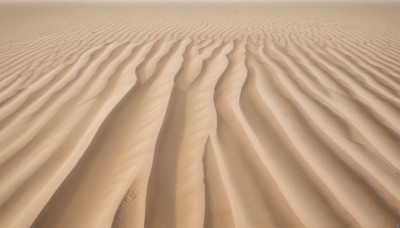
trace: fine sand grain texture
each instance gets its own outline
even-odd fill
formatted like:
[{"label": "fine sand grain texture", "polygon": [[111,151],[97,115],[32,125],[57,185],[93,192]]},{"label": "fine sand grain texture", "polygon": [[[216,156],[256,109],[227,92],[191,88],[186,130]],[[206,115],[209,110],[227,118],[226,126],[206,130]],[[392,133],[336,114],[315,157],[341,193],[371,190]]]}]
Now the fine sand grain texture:
[{"label": "fine sand grain texture", "polygon": [[187,4],[6,4],[0,5],[0,228],[137,228],[254,228],[287,227],[333,228],[340,227],[395,228],[400,219],[400,4],[230,4],[191,5]]}]

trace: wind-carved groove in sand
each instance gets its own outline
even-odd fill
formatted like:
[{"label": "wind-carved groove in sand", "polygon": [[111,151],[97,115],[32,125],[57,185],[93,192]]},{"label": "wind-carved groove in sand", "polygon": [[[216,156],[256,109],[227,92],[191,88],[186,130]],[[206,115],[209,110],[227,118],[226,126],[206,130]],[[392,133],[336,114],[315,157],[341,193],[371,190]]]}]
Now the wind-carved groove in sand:
[{"label": "wind-carved groove in sand", "polygon": [[[252,132],[243,116],[239,107],[239,102],[244,84],[247,79],[247,67],[244,65],[245,51],[242,40],[240,52],[232,53],[232,68],[225,72],[224,77],[219,81],[216,89],[215,102],[217,113],[216,141],[218,141],[219,151],[223,153],[217,157],[222,156],[225,164],[230,174],[226,178],[227,189],[230,189],[229,196],[236,227],[243,227],[254,226],[257,224],[267,224],[270,226],[277,226],[275,219],[273,218],[271,209],[265,201],[255,200],[269,198],[258,188],[254,188],[248,189],[244,187],[248,182],[254,180],[251,178],[257,178],[254,175],[260,167],[254,164],[258,157],[256,150],[260,149],[259,140],[254,141],[250,139]],[[259,210],[264,212],[262,217],[250,213],[250,204]],[[255,156],[243,156],[244,152],[255,154]],[[250,169],[242,169],[235,171],[236,168],[243,167],[253,167]],[[241,61],[241,65],[233,64],[237,61]],[[238,140],[240,137],[244,140],[242,143]],[[236,54],[241,52],[241,55]]]},{"label": "wind-carved groove in sand", "polygon": [[342,52],[348,56],[351,56],[354,60],[358,66],[363,68],[367,71],[370,72],[371,75],[380,77],[379,78],[379,79],[383,85],[384,86],[390,89],[395,95],[399,96],[400,90],[400,84],[399,79],[393,76],[395,75],[383,67],[380,63],[373,59],[369,57],[365,56],[362,57],[355,53],[354,50],[350,50],[349,48],[347,49],[343,49]]},{"label": "wind-carved groove in sand", "polygon": [[[346,130],[347,126],[342,130],[338,129],[337,127],[344,124],[335,123],[320,127],[318,128],[324,132],[324,134],[330,138],[327,142],[331,140],[335,141],[337,146],[346,145],[345,147],[341,147],[342,150],[334,150],[338,152],[347,151],[347,155],[356,156],[352,159],[345,155],[345,159],[341,153],[338,154],[344,162],[349,163],[348,167],[353,167],[353,169],[366,179],[370,184],[374,184],[372,188],[379,192],[379,195],[384,196],[385,202],[395,208],[398,207],[398,195],[395,190],[394,183],[390,179],[395,180],[394,176],[386,166],[376,166],[380,164],[374,161],[375,157],[365,157],[363,151],[368,150],[359,146],[360,145],[344,139],[343,135],[351,133],[350,128]],[[318,109],[329,102],[326,98],[317,105],[307,102],[307,99],[313,98],[318,98],[318,96],[313,95],[306,99],[297,99],[305,96],[296,92],[298,90],[290,90],[295,94],[293,100],[298,100],[300,103],[305,104],[309,103],[311,106],[304,110],[311,118],[313,120],[320,120],[317,122],[315,121],[315,125],[324,125],[328,123],[336,122],[342,118],[335,118],[325,119],[327,113],[319,111]],[[376,185],[376,181],[382,181],[391,192],[397,199],[391,197],[387,197],[387,192],[382,189],[380,185]],[[354,163],[358,163],[358,161],[362,161],[362,166],[357,167]],[[374,172],[366,174],[365,167],[367,170],[374,169]],[[370,180],[370,175],[374,175],[377,180]],[[294,69],[297,67],[291,64],[290,68]],[[348,162],[353,160],[353,162]],[[310,107],[314,106],[314,108]]]},{"label": "wind-carved groove in sand", "polygon": [[[103,186],[100,191],[95,194],[90,193],[88,188],[82,188],[73,192],[63,191],[59,193],[59,197],[52,199],[56,202],[63,199],[63,194],[72,194],[77,196],[81,195],[91,201],[101,200],[111,202],[113,206],[100,214],[95,212],[96,208],[92,207],[94,204],[88,204],[88,208],[80,208],[79,210],[88,211],[92,211],[93,219],[87,220],[83,217],[68,218],[69,210],[78,210],[74,207],[64,209],[65,213],[64,218],[69,221],[69,224],[86,224],[86,226],[97,226],[100,224],[112,224],[114,215],[118,207],[118,199],[121,199],[131,185],[133,180],[129,178],[122,182],[116,181],[111,194],[109,192],[111,186],[107,184],[108,180],[112,180],[115,175],[121,175],[132,178],[132,174],[144,163],[138,163],[134,157],[142,158],[144,162],[149,161],[150,156],[147,152],[155,145],[154,136],[158,131],[161,118],[164,116],[163,111],[165,107],[163,100],[169,97],[168,91],[170,87],[165,85],[163,81],[165,77],[171,77],[180,65],[180,63],[174,64],[167,62],[160,64],[165,67],[156,71],[156,75],[151,76],[148,82],[152,82],[150,85],[137,88],[134,93],[128,93],[127,95],[114,111],[104,122],[93,140],[91,145],[80,162],[76,167],[78,173],[86,173],[86,175],[93,175],[87,168],[87,164],[99,172],[104,172],[103,168],[106,162],[109,168],[101,180],[89,179],[92,186]],[[139,137],[145,133],[144,139],[151,139],[142,141],[142,144],[136,145],[126,137],[120,137],[118,143],[120,152],[116,154],[110,154],[114,141],[107,135],[129,135],[134,138]],[[140,119],[131,122],[129,126],[122,123],[126,118],[143,111],[150,114],[153,119]],[[164,60],[169,62],[172,56],[178,55],[184,45],[180,41],[171,51]],[[146,100],[159,93],[160,103],[146,103]],[[72,175],[69,181],[79,182],[84,181],[81,175]],[[138,201],[143,202],[144,198],[138,199]],[[141,192],[146,189],[137,189]],[[105,131],[102,129],[110,129]],[[111,159],[112,163],[108,163]]]},{"label": "wind-carved groove in sand", "polygon": [[[270,78],[268,84],[259,78],[271,77],[269,72],[260,60],[254,59],[254,55],[252,51],[247,68],[251,69],[250,80],[251,84],[254,88],[249,88],[246,97],[251,94],[251,98],[248,103],[243,98],[242,105],[248,107],[247,110],[253,106],[255,110],[251,112],[246,112],[245,116],[253,116],[249,113],[254,113],[259,118],[248,118],[253,127],[260,137],[264,135],[262,143],[266,151],[263,160],[274,178],[284,197],[306,227],[317,227],[321,224],[334,227],[344,225],[341,219],[332,207],[326,207],[332,203],[327,204],[324,194],[324,190],[319,189],[318,184],[315,184],[314,178],[304,178],[309,176],[313,177],[313,173],[306,175],[302,174],[301,170],[306,169],[302,172],[309,172],[303,163],[301,157],[293,146],[287,146],[291,144],[285,132],[281,130],[281,126],[276,123],[276,115],[269,110],[276,109],[276,105],[280,104],[286,113],[291,111],[283,104],[289,103],[284,98],[284,92],[279,91],[279,86]],[[304,215],[304,201],[312,202],[306,210],[314,212],[310,213],[317,216],[318,219]],[[258,126],[271,126],[263,129],[274,129],[273,133],[268,133],[272,130],[263,131],[254,125],[255,120],[262,121],[263,124]],[[290,189],[296,189],[302,192],[303,197],[298,200]],[[291,169],[296,170],[296,174],[286,175]],[[267,106],[263,103],[269,100]],[[280,132],[279,136],[272,135]],[[258,102],[251,105],[251,101]],[[289,158],[297,158],[292,161]],[[266,116],[263,118],[259,117]]]},{"label": "wind-carved groove in sand", "polygon": [[[97,43],[94,41],[98,40],[97,41],[104,39],[106,37],[107,37],[111,36],[112,32],[111,32],[113,28],[112,27],[110,32],[110,28],[107,28],[108,31],[102,31],[109,35],[107,35],[103,37],[93,36],[92,39],[84,39],[82,43],[84,44]],[[37,58],[39,53],[38,54],[37,49],[32,49],[32,53],[31,55],[25,54],[24,55],[22,58],[18,58],[18,61],[13,61],[16,62],[17,62],[16,66],[18,66],[19,63],[24,63],[22,62],[27,61],[23,59],[26,58],[28,59],[31,58],[36,55]],[[40,52],[44,54],[41,56],[46,56],[46,52],[49,52],[47,51],[42,51]],[[26,78],[27,81],[30,78]],[[50,49],[53,48],[52,46]]]},{"label": "wind-carved groove in sand", "polygon": [[[390,204],[395,205],[398,203],[399,196],[395,189],[399,187],[392,186],[397,182],[393,181],[397,178],[389,171],[391,170],[379,163],[376,163],[376,157],[372,156],[368,156],[363,152],[368,150],[367,148],[359,146],[362,144],[354,143],[342,136],[351,135],[351,130],[341,118],[337,114],[333,113],[328,109],[323,110],[324,105],[330,103],[330,98],[325,95],[320,97],[322,99],[316,99],[318,103],[312,102],[312,98],[319,98],[315,95],[312,95],[305,99],[297,99],[305,96],[298,93],[293,93],[295,94],[294,98],[303,104],[309,104],[308,108],[303,110],[314,120],[319,120],[314,124],[322,126],[318,128],[328,137],[332,140],[345,151],[353,158],[348,158],[347,156],[343,159],[344,162],[353,160],[352,166],[356,163],[361,163],[359,167],[363,172],[367,172],[375,177],[377,181],[381,181],[397,199],[398,200],[392,199],[386,201]],[[296,69],[296,65],[291,65],[290,69]],[[289,90],[295,92],[298,90]],[[370,172],[371,168],[374,172]],[[379,195],[387,195],[383,193]]]},{"label": "wind-carved groove in sand", "polygon": [[[331,85],[335,85],[335,89],[332,91],[332,95],[324,99],[328,102],[324,102],[324,104],[335,112],[339,116],[343,116],[342,111],[339,105],[341,104],[343,99],[351,99],[352,97],[349,89],[345,87],[335,79],[334,75],[331,75],[329,68],[321,67],[325,65],[318,62],[322,59],[314,53],[310,52],[303,52],[299,49],[299,53],[303,59],[303,60],[307,60],[306,65],[307,63],[309,69],[316,75],[319,77],[324,77],[323,80],[329,79]],[[377,159],[381,160],[381,157],[376,155],[375,149],[371,149],[374,151],[371,155],[373,159]],[[387,165],[392,169],[397,169],[393,167],[393,166],[386,162],[383,162]],[[371,148],[367,149],[366,147],[369,145],[366,145],[364,150],[370,152]],[[356,130],[360,133],[363,131]],[[354,129],[357,126],[353,126]],[[363,143],[368,142],[367,140]],[[311,51],[311,49],[307,50]]]},{"label": "wind-carved groove in sand", "polygon": [[[359,133],[365,137],[368,142],[372,146],[375,151],[379,152],[378,156],[393,167],[395,170],[399,171],[400,165],[395,163],[399,160],[395,158],[396,154],[393,152],[396,150],[395,139],[389,131],[379,124],[379,121],[371,121],[377,119],[369,113],[371,109],[366,109],[363,103],[355,101],[356,96],[353,91],[350,97],[352,102],[349,102],[349,99],[342,96],[336,96],[334,102],[331,104],[336,106],[338,111],[348,120],[352,120],[349,124],[353,125],[354,128],[359,130]],[[319,53],[312,49],[308,50],[312,57],[319,60],[327,71],[333,78],[341,72],[336,71],[336,70],[332,64]],[[346,85],[347,89],[350,92],[352,88]],[[340,83],[344,83],[341,80]],[[378,132],[380,134],[374,134]]]},{"label": "wind-carved groove in sand", "polygon": [[[146,214],[153,215],[150,218],[146,216],[146,226],[151,227],[157,227],[161,224],[168,227],[196,227],[196,224],[201,225],[204,215],[193,215],[193,221],[189,218],[184,218],[179,214],[185,212],[180,210],[180,205],[186,202],[182,202],[176,201],[175,195],[179,193],[182,180],[177,175],[175,180],[162,176],[169,173],[186,173],[187,171],[176,172],[183,165],[187,163],[180,153],[186,151],[183,155],[193,157],[190,153],[190,150],[194,152],[203,150],[206,138],[202,140],[184,139],[180,134],[184,132],[190,135],[198,135],[204,138],[204,134],[200,134],[193,130],[199,131],[205,125],[197,125],[203,123],[196,120],[186,123],[187,119],[196,118],[196,115],[201,114],[198,107],[192,107],[199,101],[196,101],[196,96],[203,96],[208,94],[200,91],[194,92],[202,87],[202,84],[193,85],[194,81],[188,90],[184,91],[179,87],[174,84],[166,116],[160,134],[160,138],[157,142],[152,172],[149,181],[149,189],[148,204],[149,208],[146,209]],[[204,73],[206,69],[201,71],[195,80],[209,74]],[[193,207],[202,207],[203,200],[194,203]],[[181,110],[185,110],[185,112],[172,114],[174,109]],[[200,167],[202,154],[200,154],[197,160]],[[171,182],[165,182],[161,180],[168,178]],[[207,64],[204,64],[202,69],[207,68]],[[179,77],[185,77],[185,75],[178,74]],[[224,46],[220,46],[218,49],[222,50]],[[195,175],[199,175],[199,173],[194,170]],[[192,212],[200,211],[205,211],[196,209]],[[184,69],[179,73],[184,74]],[[199,196],[204,195],[200,191]],[[218,57],[222,52],[218,52]],[[196,125],[191,126],[192,122]],[[203,116],[198,119],[204,119]],[[162,149],[167,147],[168,150]],[[213,56],[209,58],[217,58]],[[210,77],[214,76],[211,73]],[[197,183],[201,186],[203,184]],[[188,84],[182,86],[188,86]]]},{"label": "wind-carved groove in sand", "polygon": [[[378,206],[379,199],[372,199],[369,193],[362,188],[361,185],[362,181],[346,175],[343,171],[345,168],[344,164],[336,158],[334,159],[332,151],[327,145],[321,142],[311,140],[311,137],[317,137],[310,127],[304,126],[300,128],[305,132],[300,134],[293,129],[299,128],[297,127],[288,128],[288,125],[296,126],[296,122],[288,121],[293,119],[289,118],[282,119],[286,115],[294,111],[286,112],[275,113],[282,127],[289,136],[289,137],[307,162],[315,171],[315,172],[319,177],[329,188],[335,196],[340,202],[351,214],[358,222],[369,224],[377,223],[382,224],[386,223],[389,224],[394,218],[387,214],[387,208]],[[279,75],[279,79],[285,88],[288,88],[287,91],[291,91],[295,88],[288,87],[290,81],[285,72],[278,62],[264,55],[263,58],[270,67]],[[352,187],[352,192],[343,193],[343,190],[334,186],[334,182],[347,183],[345,184]],[[361,201],[367,205],[374,205],[375,210],[366,210],[360,209],[358,205]],[[338,166],[343,167],[335,173],[331,173],[326,171]],[[323,155],[317,153],[317,151],[326,151],[324,158],[320,157]],[[279,112],[278,105],[271,111],[275,112]],[[329,155],[331,159],[327,159]],[[318,159],[319,163],[315,163]],[[353,198],[349,198],[351,194]]]},{"label": "wind-carved groove in sand", "polygon": [[[51,92],[48,92],[54,90],[64,87],[62,83],[66,83],[76,76],[81,69],[85,67],[92,57],[94,52],[101,47],[96,47],[89,50],[80,57],[76,62],[70,69],[66,75],[60,75],[64,77],[56,78],[58,71],[58,66],[55,72],[51,72],[43,77],[42,78],[23,90],[16,96],[6,102],[0,109],[2,114],[0,117],[1,122],[12,113],[16,112],[19,109],[26,108],[22,105],[29,101],[33,102]],[[36,94],[40,95],[29,97]],[[30,103],[27,107],[32,106]]]},{"label": "wind-carved groove in sand", "polygon": [[[125,78],[125,80],[118,83],[119,84],[126,87],[126,82],[128,82],[128,88],[118,91],[121,97],[115,96],[115,99],[110,101],[116,105],[113,108],[109,101],[106,105],[111,106],[110,112],[103,112],[103,114],[98,116],[99,118],[93,123],[97,125],[97,127],[87,128],[91,130],[87,133],[88,137],[92,137],[97,133],[97,129],[104,125],[104,121],[100,118],[107,119],[114,112],[118,109],[119,104],[123,102],[127,95],[133,91],[137,88],[136,77],[134,69],[143,61],[144,57],[151,47],[151,43],[142,45],[138,49],[134,49],[135,54],[130,57],[126,59],[126,63],[121,64],[126,65],[125,67],[117,66],[121,70],[116,69],[117,75],[122,75],[125,77],[120,77],[121,79]],[[94,109],[92,111],[93,114],[97,114],[99,112]],[[82,151],[82,149],[76,148],[76,151]],[[38,223],[42,223],[39,216]],[[76,134],[71,134],[72,137],[76,137]],[[91,115],[85,115],[89,118],[91,118]],[[67,148],[65,148],[68,152],[68,144],[66,144]],[[63,160],[60,158],[56,158],[60,161]],[[91,143],[91,140],[86,141]]]},{"label": "wind-carved groove in sand", "polygon": [[[85,71],[80,71],[79,68],[71,72],[71,76],[62,78],[59,82],[54,85],[50,85],[50,86],[44,93],[45,96],[40,97],[37,102],[43,105],[38,105],[39,109],[46,109],[44,110],[34,112],[32,116],[27,116],[24,121],[14,122],[14,123],[20,125],[25,122],[25,127],[30,126],[29,130],[27,131],[24,130],[20,138],[21,141],[12,143],[8,149],[12,149],[14,145],[20,148],[30,141],[31,137],[33,137],[42,127],[53,114],[58,111],[60,106],[61,106],[75,95],[80,90],[74,90],[77,92],[65,93],[59,93],[64,90],[70,86],[72,86],[71,82],[85,76],[90,76],[90,72],[85,74]],[[1,130],[7,130],[9,129],[13,131],[9,134],[10,138],[13,134],[21,134],[18,130],[23,130],[15,126],[11,129],[8,125],[7,128]],[[79,87],[85,84],[83,83],[73,85]],[[61,101],[55,102],[57,99],[59,95],[61,97]],[[104,60],[108,54],[105,51],[103,58]],[[49,105],[43,106],[44,103],[50,103]],[[49,96],[52,94],[58,94],[54,96]],[[53,105],[50,105],[51,100]],[[85,70],[88,71],[89,68]],[[80,72],[78,75],[78,70]],[[37,115],[40,113],[42,115]],[[30,114],[29,112],[26,114]],[[101,59],[98,60],[102,61]],[[111,49],[108,50],[111,51]]]},{"label": "wind-carved groove in sand", "polygon": [[[66,175],[72,169],[74,161],[73,160],[75,160],[75,164],[80,157],[79,153],[83,153],[85,147],[85,143],[87,145],[89,144],[86,142],[90,142],[90,139],[85,142],[85,134],[89,134],[89,138],[91,137],[90,134],[94,135],[95,134],[97,128],[92,124],[98,124],[102,122],[101,117],[108,113],[107,111],[105,112],[97,111],[96,113],[96,108],[93,107],[92,111],[98,116],[96,117],[93,115],[87,115],[88,118],[89,116],[89,121],[85,121],[84,124],[80,126],[84,129],[88,129],[91,131],[87,132],[83,131],[82,138],[78,138],[81,130],[75,133],[71,132],[70,136],[71,135],[77,139],[70,138],[69,140],[67,140],[70,144],[65,145],[68,147],[62,149],[62,145],[58,148],[59,152],[64,151],[68,151],[73,152],[75,149],[75,152],[71,154],[65,153],[60,157],[59,155],[52,155],[50,159],[55,161],[51,162],[52,165],[46,169],[47,162],[46,165],[38,165],[40,166],[38,167],[42,166],[39,171],[35,171],[37,175],[35,177],[41,172],[49,172],[47,169],[55,169],[54,165],[58,163],[63,162],[64,164],[62,165],[69,165],[70,168],[65,167],[65,169],[59,169],[58,172],[63,172],[65,176],[58,179],[59,181],[64,179]],[[125,51],[125,52],[120,55],[123,59],[117,61],[121,61],[131,54],[129,54],[133,47],[134,46],[130,45],[132,47],[128,47]],[[31,151],[32,154],[35,151],[34,148],[30,148],[25,151],[27,152]],[[112,107],[112,100],[109,100],[107,105]],[[62,158],[64,156],[71,156],[68,159]],[[81,142],[72,143],[77,140],[75,139],[81,140]],[[77,146],[79,147],[73,148],[67,148],[70,147],[78,145]],[[22,198],[21,194],[25,193],[23,192],[18,192],[18,193]],[[110,65],[109,68],[115,68],[115,66]],[[43,180],[43,176],[40,181],[49,181],[44,179]],[[88,127],[86,128],[83,126],[88,123]],[[47,153],[51,152],[50,148],[48,148]],[[10,162],[6,163],[8,166],[8,164],[12,165],[10,160]],[[37,178],[31,178],[30,182]],[[42,200],[42,204],[46,202],[48,202]],[[79,108],[77,109],[69,109],[72,110],[79,110]],[[62,138],[63,137],[56,134],[57,136]],[[28,196],[26,194],[22,196],[24,197]],[[42,208],[44,205],[40,206],[38,208]],[[104,72],[108,72],[106,68]],[[103,113],[100,115],[96,114],[98,113]],[[53,123],[54,130],[56,128]],[[93,127],[89,127],[90,123]],[[97,102],[101,102],[102,100],[101,99]],[[119,73],[120,70],[115,71]],[[45,151],[40,152],[44,154]],[[1,168],[7,168],[3,166],[2,166]],[[18,204],[21,202],[17,200]],[[72,161],[69,161],[71,158],[72,157]],[[18,175],[21,176],[27,176],[25,175]],[[111,87],[113,83],[110,83]],[[71,164],[67,164],[71,162],[73,163]],[[13,204],[17,204],[15,201]],[[13,181],[16,182],[15,178]],[[59,160],[57,163],[57,159]],[[35,164],[34,162],[31,164]],[[38,156],[36,159],[39,158]],[[68,130],[67,133],[69,133]],[[48,138],[51,139],[51,137]],[[38,153],[35,154],[38,155]],[[52,190],[55,191],[55,189]],[[92,123],[90,122],[93,121]],[[78,148],[81,147],[80,149]],[[50,167],[53,166],[52,168]],[[23,189],[25,188],[20,188]]]},{"label": "wind-carved groove in sand", "polygon": [[[8,145],[3,147],[3,153],[1,153],[0,162],[2,164],[11,156],[23,147],[27,143],[31,140],[31,139],[41,127],[45,124],[45,120],[49,117],[42,112],[34,118],[32,117],[30,112],[26,112],[29,116],[23,117],[18,121],[5,122],[1,121],[0,123],[2,126],[0,130],[5,137],[0,140],[0,145]],[[62,88],[67,81],[70,80],[69,78],[76,76],[82,67],[82,63],[89,61],[90,51],[87,51],[88,55],[83,55],[79,65],[78,63],[71,68],[70,75],[65,75],[65,78],[61,79],[59,84],[62,86],[52,85],[45,92],[49,94],[53,93],[51,90],[55,91]],[[9,138],[16,134],[19,134],[18,140],[15,140],[11,143],[7,143],[9,142]],[[21,135],[21,124],[27,122],[25,121],[30,121],[31,125],[25,124],[26,129],[24,129]],[[29,97],[22,95],[22,99],[18,103],[22,103]],[[44,101],[51,98],[50,96],[44,96]],[[18,120],[18,116],[12,116],[12,118]],[[47,110],[49,110],[49,106],[46,106]],[[53,111],[57,111],[57,109],[53,109]],[[93,51],[98,48],[91,50]]]},{"label": "wind-carved groove in sand", "polygon": [[[366,81],[360,82],[359,80],[355,81],[353,80],[348,84],[352,85],[352,84],[356,85],[358,81],[359,86],[354,86],[354,90],[356,91],[358,90],[360,94],[365,91],[360,98],[364,97],[371,102],[367,105],[371,106],[374,111],[380,116],[381,116],[390,123],[390,125],[394,127],[396,132],[400,132],[400,124],[397,124],[398,114],[398,109],[397,111],[393,104],[394,102],[399,103],[394,100],[397,98],[390,95],[383,96],[385,95],[378,93],[383,90],[380,88],[379,92],[369,86],[363,84],[373,84],[378,85],[378,83],[373,83]],[[358,72],[358,76],[364,74],[358,70],[356,66],[347,60],[345,60],[341,55],[340,57],[338,52],[334,50],[328,50],[328,52],[333,52],[336,57],[340,59],[349,71],[353,76],[355,73],[354,71]],[[384,91],[391,91],[386,88],[384,88]]]}]

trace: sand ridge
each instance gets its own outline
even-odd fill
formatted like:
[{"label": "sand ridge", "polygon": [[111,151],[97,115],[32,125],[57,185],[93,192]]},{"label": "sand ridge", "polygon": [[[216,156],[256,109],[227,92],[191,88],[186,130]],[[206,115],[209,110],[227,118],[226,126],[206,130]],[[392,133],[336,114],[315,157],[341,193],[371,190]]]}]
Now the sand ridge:
[{"label": "sand ridge", "polygon": [[399,4],[379,4],[287,5],[283,4],[239,5],[164,5],[74,4],[56,5],[42,3],[22,6],[17,4],[3,5],[0,9],[0,150],[0,227],[115,227],[395,227],[400,221],[400,49]]}]

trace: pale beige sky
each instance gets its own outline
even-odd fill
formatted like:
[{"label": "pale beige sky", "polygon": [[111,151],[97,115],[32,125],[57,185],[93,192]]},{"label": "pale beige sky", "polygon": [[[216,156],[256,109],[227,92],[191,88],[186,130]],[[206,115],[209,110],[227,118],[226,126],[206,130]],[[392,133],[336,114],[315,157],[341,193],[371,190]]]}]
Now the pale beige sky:
[{"label": "pale beige sky", "polygon": [[78,2],[82,3],[87,2],[130,2],[134,3],[136,2],[140,3],[145,2],[149,3],[154,2],[163,2],[167,3],[169,2],[200,3],[217,3],[221,2],[226,3],[232,2],[230,3],[255,2],[261,2],[259,3],[267,2],[265,3],[272,2],[328,2],[326,3],[333,2],[389,2],[400,3],[400,0],[0,0],[0,3],[10,3],[33,2],[31,3],[40,2]]},{"label": "pale beige sky", "polygon": [[98,1],[105,2],[159,2],[212,2],[400,2],[400,0],[0,0],[0,2],[100,2]]}]

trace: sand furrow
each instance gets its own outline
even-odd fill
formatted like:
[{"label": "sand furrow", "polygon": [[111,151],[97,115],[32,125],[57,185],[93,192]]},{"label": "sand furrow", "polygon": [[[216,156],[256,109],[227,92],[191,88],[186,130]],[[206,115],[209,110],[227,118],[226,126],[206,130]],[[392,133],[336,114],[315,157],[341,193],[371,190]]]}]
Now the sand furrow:
[{"label": "sand furrow", "polygon": [[[292,105],[290,112],[279,111],[279,106],[274,106],[273,112],[277,116],[278,121],[298,150],[302,152],[303,157],[314,170],[324,184],[328,185],[330,189],[343,206],[350,212],[361,226],[386,226],[393,222],[394,218],[388,216],[386,211],[382,208],[378,212],[378,202],[372,199],[360,184],[356,184],[355,178],[345,175],[345,166],[335,158],[334,158],[330,148],[322,141],[316,140],[312,140],[312,138],[318,137],[310,127],[308,124],[303,124],[302,127],[297,127],[289,128],[285,125],[299,125],[305,121],[294,122],[295,118],[289,116],[296,112],[295,107]],[[280,81],[287,90],[288,91],[292,91],[295,89],[289,87],[290,80],[278,64],[264,55],[264,58],[268,64],[275,72]],[[360,201],[368,205],[376,205],[372,207],[376,210],[361,210],[356,206]],[[348,188],[345,195],[344,189],[333,186],[333,183],[343,183],[348,186],[352,186],[350,192]],[[341,165],[342,169],[337,169],[335,173],[330,173],[326,171]],[[294,129],[302,129],[303,132],[300,134]],[[323,157],[318,151],[324,151],[326,152]],[[362,200],[356,200],[359,196]],[[372,220],[367,222],[368,218]],[[351,193],[352,197],[348,198]],[[377,216],[373,218],[370,216]],[[347,167],[347,172],[349,171]]]},{"label": "sand furrow", "polygon": [[[303,189],[304,194],[301,197],[310,202],[314,202],[308,210],[304,211],[297,209],[298,213],[307,213],[299,218],[306,219],[308,213],[308,220],[304,220],[305,226],[321,226],[317,224],[332,224],[332,226],[340,226],[341,221],[336,218],[336,219],[331,215],[335,213],[330,207],[326,208],[323,201],[327,201],[334,205],[335,205],[335,200],[330,199],[326,199],[327,192],[318,196],[316,193],[312,194],[314,190],[311,186],[315,185],[319,188],[326,189],[325,185],[320,183],[320,180],[314,178],[314,180],[309,180],[301,181],[295,186],[288,188],[291,189],[295,188],[298,189]],[[284,104],[289,102],[284,100],[284,95],[279,92],[274,84],[276,83],[264,83],[260,81],[262,77],[259,75],[269,75],[267,70],[262,71],[261,67],[257,67],[258,73],[255,74],[257,82],[256,91],[258,91],[257,98],[258,102],[260,102],[260,107],[267,106],[270,110],[277,109],[276,105],[280,104],[285,110],[285,112],[293,112],[286,109]],[[291,162],[291,165],[282,165],[282,167],[293,167],[297,164],[296,160],[301,161],[303,160],[296,150],[293,146],[286,146],[287,151],[297,154],[290,157],[297,158],[293,161],[291,161],[286,158],[287,162]],[[280,132],[282,145],[290,145],[290,137],[289,141],[286,133],[281,131],[281,126],[275,124],[276,132]],[[339,211],[338,215],[345,219],[347,224],[351,219],[347,214]],[[276,114],[272,113],[265,108],[261,113],[269,113],[275,121],[270,122],[276,122]],[[286,185],[295,184],[294,180],[288,181]],[[312,216],[319,213],[318,220],[312,217]],[[295,202],[303,199],[299,198],[300,199],[292,199],[291,202]],[[294,206],[298,207],[301,205],[301,200],[296,206],[296,203]],[[295,179],[299,179],[303,176],[308,176],[299,174],[299,177]],[[301,167],[298,163],[299,168],[295,169],[297,173]],[[308,165],[300,163],[307,169]],[[274,149],[277,151],[281,151],[284,149]],[[311,168],[311,173],[315,173],[314,172]],[[281,174],[286,172],[277,172]],[[311,194],[307,196],[307,199],[305,194]],[[274,161],[278,159],[270,159]],[[294,174],[290,175],[294,178]],[[311,177],[315,175],[316,174],[312,174]],[[300,118],[301,114],[297,117]],[[283,158],[279,159],[284,161]],[[328,197],[331,197],[328,193]]]},{"label": "sand furrow", "polygon": [[[354,99],[352,103],[349,101],[349,97],[338,96],[334,97],[336,101],[330,104],[337,104],[338,109],[345,118],[352,120],[351,124],[356,128],[358,128],[360,133],[380,152],[386,154],[382,156],[396,156],[395,152],[397,148],[395,144],[395,136],[388,130],[378,121],[370,113],[373,109],[365,107],[365,104],[355,101],[354,92],[349,89],[353,89],[347,83],[343,83],[343,81],[337,81],[350,90],[351,91],[348,95],[351,97],[350,99]],[[341,75],[334,66],[334,65],[319,54],[316,54],[315,50],[309,49],[310,53],[322,63],[324,67],[333,77],[338,78],[335,76]],[[395,159],[387,158],[387,162],[393,164],[398,171],[397,159],[393,157]],[[353,85],[358,86],[359,89],[366,90],[355,82]],[[372,137],[372,134],[377,132],[378,130],[381,134],[377,134]],[[384,147],[386,149],[380,149],[380,147]]]},{"label": "sand furrow", "polygon": [[[377,158],[374,156],[370,156],[373,154],[367,154],[363,152],[369,150],[357,143],[353,135],[354,130],[341,120],[341,118],[330,109],[332,107],[323,107],[329,102],[330,98],[325,96],[323,100],[318,99],[318,95],[316,96],[308,93],[300,92],[302,90],[290,89],[293,95],[295,101],[305,107],[304,111],[311,119],[317,127],[317,131],[321,131],[320,136],[328,137],[328,142],[331,141],[335,142],[334,147],[338,146],[342,149],[337,150],[339,158],[351,167],[358,168],[354,163],[362,162],[360,168],[362,167],[367,170],[375,170],[366,175],[364,170],[357,171],[367,180],[370,179],[369,175],[373,175],[377,180],[381,180],[386,187],[394,195],[385,199],[386,202],[396,208],[398,203],[393,197],[393,196],[398,199],[398,194],[395,189],[398,187],[394,187],[396,177],[387,166],[381,163],[372,162]],[[380,185],[376,186],[376,182],[371,182],[374,184],[373,188],[380,192],[382,196],[386,196],[385,190],[380,189]],[[343,159],[342,151],[346,151],[347,153]],[[353,159],[349,159],[347,155],[354,156]],[[292,69],[296,67],[291,66]]]},{"label": "sand furrow", "polygon": [[[320,125],[319,128],[322,132],[344,150],[349,156],[353,157],[353,162],[361,162],[360,166],[367,170],[374,170],[369,175],[375,176],[376,180],[381,180],[381,184],[386,185],[393,195],[398,199],[396,188],[394,187],[396,176],[382,163],[375,163],[376,158],[368,148],[362,146],[361,142],[357,142],[356,139],[347,140],[346,138],[351,138],[353,130],[343,121],[341,117],[334,112],[335,108],[331,105],[327,106],[331,99],[330,97],[324,96],[322,100],[318,101],[313,101],[313,96],[304,96],[304,94],[296,93],[295,97],[298,102],[304,104],[308,104],[308,108],[304,110],[310,115],[311,119],[316,120],[316,124]],[[310,71],[316,74],[320,74],[322,72],[313,70]],[[364,151],[368,151],[370,153],[364,153]],[[349,161],[347,158],[343,161]]]}]

